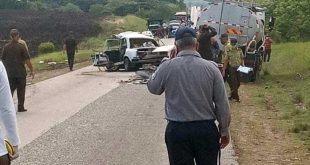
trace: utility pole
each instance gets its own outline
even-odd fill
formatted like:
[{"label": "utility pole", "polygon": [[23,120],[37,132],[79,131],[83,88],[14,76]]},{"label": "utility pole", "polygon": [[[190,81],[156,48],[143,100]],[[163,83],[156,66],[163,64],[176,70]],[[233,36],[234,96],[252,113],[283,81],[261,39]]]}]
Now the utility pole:
[{"label": "utility pole", "polygon": [[224,0],[222,0],[222,5],[221,12],[220,16],[219,25],[218,33],[220,33],[221,27],[222,18],[224,6]]}]

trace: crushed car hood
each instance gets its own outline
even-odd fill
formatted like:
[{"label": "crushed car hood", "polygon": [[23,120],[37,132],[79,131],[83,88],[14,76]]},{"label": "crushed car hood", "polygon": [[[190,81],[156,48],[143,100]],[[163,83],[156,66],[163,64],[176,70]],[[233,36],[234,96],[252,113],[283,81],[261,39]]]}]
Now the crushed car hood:
[{"label": "crushed car hood", "polygon": [[157,48],[152,51],[152,52],[156,53],[157,52],[168,52],[172,50],[173,48],[174,50],[175,45],[168,45],[164,46],[158,47]]}]

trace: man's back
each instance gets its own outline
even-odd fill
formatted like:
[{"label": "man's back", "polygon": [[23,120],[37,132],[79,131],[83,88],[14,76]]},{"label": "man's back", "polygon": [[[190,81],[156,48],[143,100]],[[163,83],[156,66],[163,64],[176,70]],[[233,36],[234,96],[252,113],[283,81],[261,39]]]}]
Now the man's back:
[{"label": "man's back", "polygon": [[30,57],[27,50],[26,49],[23,45],[17,42],[11,42],[7,44],[6,44],[3,49],[3,53],[1,59],[6,68],[9,77],[15,76],[13,77],[24,77],[26,76],[25,61],[30,58]]},{"label": "man's back", "polygon": [[264,45],[266,49],[271,49],[272,40],[269,38],[268,37],[265,41]]},{"label": "man's back", "polygon": [[[216,119],[214,103],[215,102],[224,106],[224,109],[229,109],[229,105],[225,101],[226,95],[221,74],[217,67],[214,63],[202,59],[197,52],[191,51],[184,51],[179,53],[178,57],[172,60],[163,63],[160,69],[164,69],[165,71],[162,76],[163,82],[162,81],[166,97],[166,119],[173,121],[194,121]],[[150,84],[148,89],[152,90],[152,86]],[[157,76],[156,73],[154,79]],[[153,84],[156,86],[159,84]]]},{"label": "man's back", "polygon": [[69,37],[65,39],[66,50],[69,52],[75,52],[76,48],[76,44],[77,46],[75,38],[72,36]]}]

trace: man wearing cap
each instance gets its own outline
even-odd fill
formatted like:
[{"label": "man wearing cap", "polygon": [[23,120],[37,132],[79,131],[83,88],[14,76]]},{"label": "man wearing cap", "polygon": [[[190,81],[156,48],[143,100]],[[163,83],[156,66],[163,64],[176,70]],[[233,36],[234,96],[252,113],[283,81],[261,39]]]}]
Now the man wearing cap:
[{"label": "man wearing cap", "polygon": [[11,92],[12,96],[17,88],[18,106],[18,112],[23,112],[27,111],[24,107],[25,98],[26,82],[26,78],[27,74],[25,66],[26,63],[30,71],[30,75],[34,78],[34,74],[32,64],[30,60],[30,56],[28,52],[23,44],[19,43],[19,39],[20,39],[18,30],[13,28],[10,32],[11,39],[12,39],[10,43],[9,43],[4,46],[1,58],[6,69],[10,85]]},{"label": "man wearing cap", "polygon": [[72,31],[70,31],[69,34],[69,36],[64,40],[63,51],[66,51],[67,55],[68,63],[70,71],[74,70],[73,69],[74,62],[75,52],[78,52],[77,45],[77,43],[74,36]]},{"label": "man wearing cap", "polygon": [[[220,148],[226,147],[230,140],[229,132],[230,116],[229,105],[224,85],[223,79],[220,72],[215,63],[203,59],[197,51],[198,45],[195,31],[189,27],[180,27],[177,31],[175,37],[175,44],[178,52],[176,56],[172,55],[170,58],[163,61],[156,71],[151,77],[148,83],[148,89],[152,94],[160,95],[165,91],[165,117],[168,122],[166,129],[165,138],[169,159],[170,165],[186,165],[191,164],[204,165],[202,164],[216,165]],[[216,127],[215,120],[219,121],[219,127]]]},{"label": "man wearing cap", "polygon": [[201,25],[200,31],[199,38],[198,36],[199,47],[198,51],[203,59],[210,60],[212,60],[213,54],[212,55],[211,44],[211,38],[217,35],[216,29],[212,27],[207,25],[203,25],[202,27]]},{"label": "man wearing cap", "polygon": [[238,102],[240,102],[240,99],[238,94],[238,90],[240,86],[240,76],[238,71],[237,70],[240,66],[244,66],[244,57],[242,51],[237,45],[237,39],[233,38],[230,39],[230,45],[226,47],[225,46],[224,59],[224,64],[222,74],[224,77],[228,68],[229,75],[228,80],[227,80],[231,89],[231,95],[229,98],[230,100],[234,99]]}]

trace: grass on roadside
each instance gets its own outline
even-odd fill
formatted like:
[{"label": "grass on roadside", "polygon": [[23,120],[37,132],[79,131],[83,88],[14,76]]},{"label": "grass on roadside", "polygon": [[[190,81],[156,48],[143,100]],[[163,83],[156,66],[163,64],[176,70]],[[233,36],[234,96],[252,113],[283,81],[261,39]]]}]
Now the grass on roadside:
[{"label": "grass on roadside", "polygon": [[125,22],[124,27],[123,25],[123,30],[126,31],[133,31],[142,32],[147,30],[146,23],[147,23],[146,20],[143,19],[132,15],[129,15],[124,18]]},{"label": "grass on roadside", "polygon": [[[272,51],[271,62],[264,64],[263,74],[262,79],[259,84],[260,89],[256,91],[258,96],[263,96],[261,101],[265,102],[267,110],[273,109],[269,107],[271,106],[280,112],[282,123],[281,122],[282,128],[290,134],[292,134],[305,144],[309,151],[310,149],[310,87],[310,42],[303,43],[289,43],[274,45]],[[271,101],[272,105],[267,103]]]},{"label": "grass on roadside", "polygon": [[100,23],[103,30],[97,37],[93,37],[89,38],[82,42],[79,46],[83,49],[103,50],[102,49],[105,43],[105,40],[110,38],[113,36],[112,35],[127,31],[134,31],[141,32],[146,30],[147,29],[146,24],[146,20],[143,19],[133,15],[128,15],[124,17],[112,16],[103,19]]},{"label": "grass on roadside", "polygon": [[[66,54],[63,54],[63,52],[54,52],[52,53],[44,54],[37,56],[39,57],[32,58],[32,62],[34,69],[36,72],[38,71],[50,69],[55,69],[62,68],[66,66],[67,66],[67,58]],[[75,56],[75,61],[76,63],[83,62],[89,60],[90,60],[90,56],[92,52],[91,50],[80,50]],[[56,62],[56,64],[52,64],[50,65],[46,64],[49,62]],[[42,61],[45,63],[40,63],[40,61]]]}]

